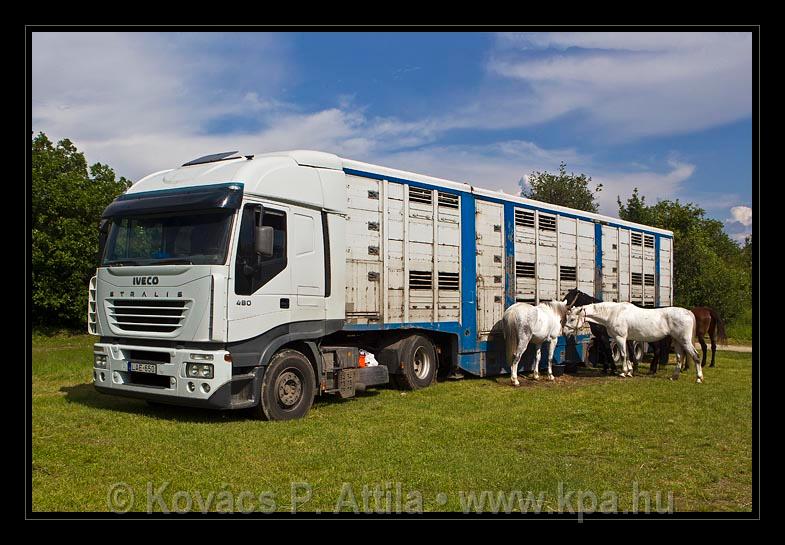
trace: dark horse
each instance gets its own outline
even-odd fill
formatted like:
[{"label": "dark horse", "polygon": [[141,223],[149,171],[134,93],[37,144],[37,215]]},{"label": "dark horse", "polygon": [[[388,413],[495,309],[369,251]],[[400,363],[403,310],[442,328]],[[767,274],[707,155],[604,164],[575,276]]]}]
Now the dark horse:
[{"label": "dark horse", "polygon": [[[724,324],[718,313],[713,309],[709,307],[695,307],[690,309],[695,317],[695,336],[697,337],[702,350],[702,360],[701,365],[705,367],[707,355],[707,347],[704,337],[708,333],[711,343],[711,362],[709,367],[715,367],[715,354],[718,340],[722,343],[727,342]],[[664,351],[664,362],[667,362],[667,357],[670,350],[670,337],[662,340],[655,351]],[[655,373],[657,369],[657,363],[663,361],[656,357],[651,368]],[[682,366],[685,370],[690,367],[686,358]]]},{"label": "dark horse", "polygon": [[[607,372],[609,368],[614,372],[617,370],[614,361],[609,337],[604,326],[590,322],[589,325],[597,351],[597,362],[602,364],[603,371]],[[600,302],[601,301],[575,288],[573,288],[565,294],[564,302],[573,301],[573,306],[577,307]]]},{"label": "dark horse", "polygon": [[[603,371],[607,372],[609,367],[614,373],[616,369],[609,337],[606,329],[603,325],[595,324],[590,322],[589,325],[597,347],[597,357],[598,363],[602,363],[603,367]],[[650,373],[656,372],[658,363],[662,361],[667,362],[667,358],[670,350],[670,336],[664,339],[652,344],[654,351],[654,358],[650,367]],[[601,302],[600,300],[574,288],[567,292],[564,301],[571,301],[575,298],[574,306],[581,306]],[[628,353],[632,361],[636,366],[639,362],[635,358],[635,352],[632,348],[632,343],[628,341]]]}]

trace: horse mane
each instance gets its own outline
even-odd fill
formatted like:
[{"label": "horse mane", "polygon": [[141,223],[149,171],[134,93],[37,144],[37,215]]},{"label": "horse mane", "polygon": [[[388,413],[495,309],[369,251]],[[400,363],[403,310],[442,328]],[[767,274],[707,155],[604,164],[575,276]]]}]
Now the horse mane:
[{"label": "horse mane", "polygon": [[567,312],[567,303],[561,301],[555,300],[544,302],[540,304],[544,304],[550,307],[555,314],[559,316],[562,320],[566,318]]}]

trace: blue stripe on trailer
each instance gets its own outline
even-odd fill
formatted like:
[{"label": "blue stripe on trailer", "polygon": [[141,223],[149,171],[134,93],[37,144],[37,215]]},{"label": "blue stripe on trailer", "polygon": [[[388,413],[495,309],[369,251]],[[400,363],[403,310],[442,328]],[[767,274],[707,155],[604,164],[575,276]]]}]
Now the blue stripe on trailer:
[{"label": "blue stripe on trailer", "polygon": [[505,244],[505,309],[515,303],[516,284],[515,265],[515,209],[512,203],[508,202],[504,204],[504,222]]},{"label": "blue stripe on trailer", "polygon": [[660,268],[660,236],[655,234],[655,306],[658,307],[661,305],[660,296],[660,277],[661,273]]},{"label": "blue stripe on trailer", "polygon": [[470,193],[461,192],[461,199],[461,318],[463,327],[459,335],[460,352],[470,352],[477,349],[477,305],[476,234],[475,198]]},{"label": "blue stripe on trailer", "polygon": [[352,331],[367,331],[386,330],[409,329],[426,329],[440,332],[451,333],[458,335],[461,334],[462,326],[459,322],[411,322],[405,323],[366,324],[344,324],[343,330]]},{"label": "blue stripe on trailer", "polygon": [[602,223],[595,223],[595,292],[594,297],[599,300],[603,300],[603,255],[602,232]]}]

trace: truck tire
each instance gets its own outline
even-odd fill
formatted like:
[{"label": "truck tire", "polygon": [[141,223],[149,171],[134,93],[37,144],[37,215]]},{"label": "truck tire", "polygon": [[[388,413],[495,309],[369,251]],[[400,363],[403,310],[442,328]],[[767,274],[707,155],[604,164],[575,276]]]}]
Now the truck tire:
[{"label": "truck tire", "polygon": [[[643,356],[645,355],[647,347],[646,343],[644,343],[637,341],[628,341],[628,360],[632,362],[634,353],[635,359],[638,363],[642,362]],[[613,361],[617,365],[621,365],[621,354],[615,341],[611,339],[610,343],[611,345]]]},{"label": "truck tire", "polygon": [[312,365],[306,356],[296,350],[286,349],[276,354],[271,360],[264,373],[261,384],[260,403],[254,408],[255,414],[258,418],[276,421],[302,418],[309,410],[313,402],[315,391],[315,377]]},{"label": "truck tire", "polygon": [[424,388],[431,385],[434,381],[437,373],[438,364],[434,347],[432,343],[427,337],[420,335],[412,335],[402,340],[400,344],[399,361],[402,365],[398,373],[391,375],[395,383],[400,389],[413,390]]}]

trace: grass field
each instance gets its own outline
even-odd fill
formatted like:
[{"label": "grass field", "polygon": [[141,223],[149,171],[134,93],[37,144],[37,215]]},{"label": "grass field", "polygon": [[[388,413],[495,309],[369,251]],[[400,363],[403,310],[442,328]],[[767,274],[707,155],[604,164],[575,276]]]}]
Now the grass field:
[{"label": "grass field", "polygon": [[[32,345],[32,511],[109,510],[110,500],[118,508],[166,510],[291,509],[293,482],[309,482],[293,487],[300,511],[377,510],[425,509],[476,512],[479,504],[468,503],[473,492],[479,501],[489,491],[484,511],[495,509],[490,502],[499,491],[511,499],[513,491],[532,492],[541,510],[585,509],[631,510],[635,491],[661,494],[663,507],[671,491],[675,510],[749,511],[752,507],[752,354],[718,352],[717,367],[705,371],[706,383],[696,385],[693,367],[676,382],[669,382],[672,365],[652,377],[642,374],[631,379],[601,376],[590,371],[537,383],[526,379],[518,389],[508,386],[508,377],[445,382],[418,392],[376,389],[349,400],[320,399],[304,420],[274,423],[251,420],[246,413],[151,407],[140,401],[97,394],[91,384],[92,338],[87,336],[34,337]],[[132,504],[126,488],[109,487],[123,482],[134,491]]]},{"label": "grass field", "polygon": [[732,323],[726,324],[726,332],[729,344],[736,344],[751,345],[752,343],[753,320],[752,315],[752,309],[747,309],[735,320]]}]

